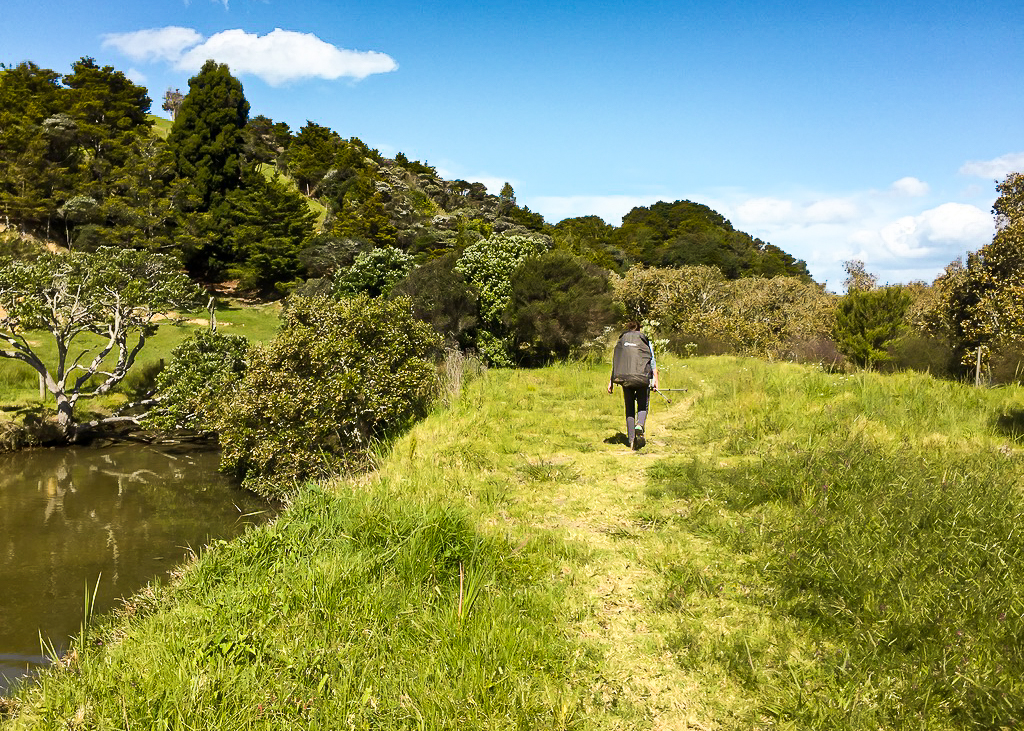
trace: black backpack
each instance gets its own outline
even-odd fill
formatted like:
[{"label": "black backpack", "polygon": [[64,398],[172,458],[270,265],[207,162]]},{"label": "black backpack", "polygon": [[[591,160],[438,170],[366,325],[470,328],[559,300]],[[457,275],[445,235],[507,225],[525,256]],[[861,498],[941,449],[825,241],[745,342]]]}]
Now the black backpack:
[{"label": "black backpack", "polygon": [[621,335],[614,349],[613,361],[612,382],[623,386],[636,387],[648,387],[653,376],[652,359],[652,351],[648,338],[639,331],[632,330],[626,332]]}]

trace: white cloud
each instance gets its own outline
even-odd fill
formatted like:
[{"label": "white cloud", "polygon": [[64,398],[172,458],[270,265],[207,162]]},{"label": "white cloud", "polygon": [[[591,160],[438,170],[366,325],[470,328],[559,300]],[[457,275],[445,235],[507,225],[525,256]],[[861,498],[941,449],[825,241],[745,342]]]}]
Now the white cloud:
[{"label": "white cloud", "polygon": [[388,54],[371,51],[357,51],[339,48],[320,39],[316,35],[278,29],[263,36],[238,29],[226,30],[205,38],[193,29],[170,26],[163,28],[104,36],[103,45],[115,48],[134,60],[171,62],[179,70],[195,72],[209,59],[228,64],[234,74],[253,74],[274,86],[302,79],[319,78],[334,80],[344,77],[358,80],[374,74],[395,71],[399,66]]},{"label": "white cloud", "polygon": [[777,223],[783,223],[791,220],[794,215],[794,206],[791,201],[767,197],[750,199],[742,203],[737,210],[737,214],[741,220],[756,220],[766,224]]},{"label": "white cloud", "polygon": [[132,67],[125,72],[126,77],[136,84],[141,85],[145,85],[147,81],[146,75]]},{"label": "white cloud", "polygon": [[933,278],[946,264],[967,251],[974,250],[989,242],[995,229],[992,216],[978,206],[959,202],[946,202],[922,210],[922,199],[906,195],[919,187],[904,179],[885,191],[862,190],[840,198],[821,197],[806,193],[788,199],[744,196],[741,191],[732,191],[728,198],[712,206],[733,220],[737,228],[771,243],[806,262],[815,280],[828,282],[832,288],[839,288],[843,279],[841,262],[855,258],[862,259],[883,283]]},{"label": "white cloud", "polygon": [[923,212],[918,218],[923,240],[936,245],[966,246],[975,248],[986,243],[992,238],[995,228],[992,215],[972,205],[951,202]]},{"label": "white cloud", "polygon": [[891,190],[899,194],[911,197],[919,197],[929,194],[930,188],[928,184],[914,177],[907,176],[896,181],[891,185]]},{"label": "white cloud", "polygon": [[1012,172],[1024,172],[1024,152],[1009,153],[988,161],[968,161],[959,170],[959,174],[998,180],[1002,180],[1008,174]]},{"label": "white cloud", "polygon": [[125,33],[108,34],[103,36],[102,46],[116,49],[131,59],[137,61],[163,61],[174,62],[180,59],[185,50],[202,42],[204,37],[193,29],[175,26],[168,26],[163,28],[149,29]]},{"label": "white cloud", "polygon": [[333,80],[343,77],[362,79],[372,74],[389,72],[398,69],[397,63],[387,54],[372,51],[364,52],[337,48],[313,35],[278,29],[264,36],[248,33],[240,29],[221,31],[185,53],[177,63],[178,69],[197,71],[206,60],[212,58],[221,63],[227,63],[234,73],[255,75],[274,86],[304,78],[316,77]]},{"label": "white cloud", "polygon": [[813,224],[834,224],[845,223],[857,218],[859,214],[859,207],[853,200],[838,198],[836,199],[825,199],[811,203],[803,209],[803,215],[806,221]]}]

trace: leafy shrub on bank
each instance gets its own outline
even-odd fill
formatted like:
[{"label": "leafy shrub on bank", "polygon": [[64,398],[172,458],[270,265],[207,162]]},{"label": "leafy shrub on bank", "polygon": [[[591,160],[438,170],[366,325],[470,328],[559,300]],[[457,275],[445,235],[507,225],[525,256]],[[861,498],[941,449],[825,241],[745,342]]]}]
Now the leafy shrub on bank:
[{"label": "leafy shrub on bank", "polygon": [[436,372],[427,357],[438,341],[427,325],[412,318],[408,299],[384,300],[359,296],[338,301],[326,297],[294,298],[282,316],[282,329],[271,343],[253,349],[249,367],[225,408],[221,423],[222,469],[242,479],[245,486],[266,493],[283,493],[296,481],[321,476],[341,466],[360,462],[373,441],[391,436],[425,413],[436,386]]},{"label": "leafy shrub on bank", "polygon": [[148,426],[163,429],[192,429],[202,432],[217,431],[224,400],[244,374],[250,345],[245,337],[201,330],[172,350],[170,363],[156,376],[156,391],[161,400],[160,406],[143,421]]}]

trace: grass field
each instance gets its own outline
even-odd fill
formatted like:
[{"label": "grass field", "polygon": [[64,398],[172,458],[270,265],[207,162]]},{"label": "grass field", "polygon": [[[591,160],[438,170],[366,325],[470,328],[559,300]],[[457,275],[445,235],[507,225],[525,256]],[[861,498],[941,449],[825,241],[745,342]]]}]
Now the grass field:
[{"label": "grass field", "polygon": [[1024,612],[1020,522],[1024,393],[1018,389],[979,390],[915,375],[834,375],[806,367],[722,357],[681,360],[661,358],[663,387],[688,388],[669,404],[655,396],[645,450],[632,454],[622,443],[621,395],[606,395],[607,365],[566,364],[538,370],[488,371],[377,458],[377,471],[303,489],[278,522],[208,548],[169,584],[152,586],[130,601],[117,617],[93,621],[64,665],[21,693],[7,728],[356,728],[727,729],[732,728],[943,729],[1020,727],[1024,701]]}]

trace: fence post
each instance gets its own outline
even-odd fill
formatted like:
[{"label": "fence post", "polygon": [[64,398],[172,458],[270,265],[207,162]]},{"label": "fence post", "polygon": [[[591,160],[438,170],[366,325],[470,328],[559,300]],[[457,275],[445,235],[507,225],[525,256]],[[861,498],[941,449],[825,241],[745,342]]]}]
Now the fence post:
[{"label": "fence post", "polygon": [[979,346],[977,351],[976,360],[976,387],[980,387],[981,383],[981,368],[982,348],[983,347]]}]

